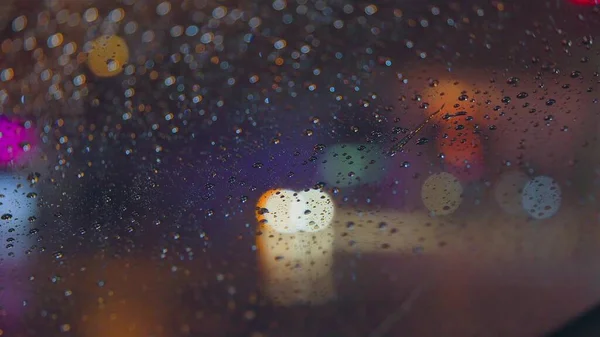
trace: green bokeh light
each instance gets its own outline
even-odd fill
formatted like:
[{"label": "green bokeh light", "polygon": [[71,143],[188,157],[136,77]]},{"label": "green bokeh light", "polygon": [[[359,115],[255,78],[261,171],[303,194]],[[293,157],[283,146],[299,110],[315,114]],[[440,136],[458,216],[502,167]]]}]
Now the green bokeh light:
[{"label": "green bokeh light", "polygon": [[337,187],[347,187],[378,183],[383,178],[388,160],[382,153],[382,147],[372,144],[336,144],[328,148],[322,157],[322,162],[319,169],[321,177],[326,184]]}]

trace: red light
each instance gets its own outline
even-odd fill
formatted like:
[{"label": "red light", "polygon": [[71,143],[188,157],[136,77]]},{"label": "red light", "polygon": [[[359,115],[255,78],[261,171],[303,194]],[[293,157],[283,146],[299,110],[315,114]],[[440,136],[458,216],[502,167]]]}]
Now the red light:
[{"label": "red light", "polygon": [[437,140],[437,147],[439,152],[444,154],[445,158],[446,170],[451,173],[464,182],[468,182],[478,180],[483,176],[485,168],[483,149],[481,138],[478,134],[474,133],[471,125],[466,125],[466,129],[456,130],[456,125],[452,124],[441,130],[441,134],[447,134],[446,138],[440,136]]},{"label": "red light", "polygon": [[598,0],[569,0],[571,3],[579,5],[591,5],[591,6],[595,5],[599,5],[600,3],[600,1]]}]

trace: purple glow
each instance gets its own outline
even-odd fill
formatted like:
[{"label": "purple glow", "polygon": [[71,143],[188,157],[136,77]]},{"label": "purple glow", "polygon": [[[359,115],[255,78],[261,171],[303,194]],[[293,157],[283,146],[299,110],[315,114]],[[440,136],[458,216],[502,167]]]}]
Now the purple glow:
[{"label": "purple glow", "polygon": [[15,119],[9,119],[5,117],[0,117],[0,166],[4,166],[13,163],[17,163],[23,160],[29,152],[31,153],[35,145],[35,140],[34,133],[31,128],[26,128],[23,122]]},{"label": "purple glow", "polygon": [[427,153],[419,153],[419,151],[404,151],[396,154],[393,158],[392,164],[388,168],[384,179],[380,186],[378,202],[382,207],[411,212],[422,207],[421,193],[421,189],[424,182],[430,174],[440,172],[434,163],[436,158]]},{"label": "purple glow", "polygon": [[20,279],[25,280],[26,276],[18,272],[7,271],[4,267],[0,271],[0,280],[3,286],[0,290],[0,303],[2,303],[0,310],[0,330],[10,334],[23,331],[24,327],[23,319],[28,308],[26,304],[33,291],[28,284],[14,280]]}]

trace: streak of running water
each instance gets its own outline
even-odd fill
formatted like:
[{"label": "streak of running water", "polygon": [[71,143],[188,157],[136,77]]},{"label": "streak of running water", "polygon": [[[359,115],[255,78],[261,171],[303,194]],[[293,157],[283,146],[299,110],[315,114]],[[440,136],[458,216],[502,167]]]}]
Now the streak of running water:
[{"label": "streak of running water", "polygon": [[444,103],[437,111],[433,112],[430,116],[407,135],[401,139],[401,140],[394,144],[388,152],[388,156],[393,156],[399,151],[415,136],[440,112],[442,111],[445,105]]}]

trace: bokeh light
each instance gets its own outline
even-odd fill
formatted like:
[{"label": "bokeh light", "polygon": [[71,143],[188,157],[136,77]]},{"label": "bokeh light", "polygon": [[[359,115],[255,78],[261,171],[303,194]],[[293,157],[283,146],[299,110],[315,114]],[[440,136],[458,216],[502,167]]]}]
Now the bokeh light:
[{"label": "bokeh light", "polygon": [[435,215],[448,215],[453,213],[458,209],[462,202],[463,187],[457,178],[453,175],[446,172],[430,175],[422,186],[421,195],[423,203],[427,209]]},{"label": "bokeh light", "polygon": [[8,164],[20,163],[27,158],[27,154],[33,153],[37,143],[31,122],[22,122],[17,119],[10,119],[0,115],[0,167],[10,165]]},{"label": "bokeh light", "polygon": [[592,6],[599,5],[600,3],[597,1],[599,0],[569,0],[571,3],[579,5],[587,5]]},{"label": "bokeh light", "polygon": [[370,144],[337,144],[327,148],[324,155],[319,157],[323,159],[320,168],[320,174],[324,182],[329,186],[346,187],[377,183],[383,178],[384,173],[383,169],[387,166],[388,159],[382,155],[382,148],[376,145]]},{"label": "bokeh light", "polygon": [[113,35],[104,35],[99,37],[91,43],[91,48],[89,52],[87,61],[90,71],[99,77],[112,77],[121,73],[129,60],[129,49],[125,40],[119,36]]},{"label": "bokeh light", "polygon": [[299,192],[298,194],[303,203],[301,212],[302,214],[300,218],[302,225],[302,231],[309,232],[316,232],[331,225],[335,212],[333,200],[331,198],[326,192],[316,189],[310,189]]},{"label": "bokeh light", "polygon": [[295,233],[303,230],[306,226],[303,216],[303,198],[297,192],[290,190],[274,189],[266,192],[261,196],[257,204],[257,218],[258,222],[266,225],[281,233]]},{"label": "bokeh light", "polygon": [[436,70],[436,77],[431,77],[432,72],[427,72],[429,76],[420,76],[418,83],[423,86],[422,90],[417,91],[413,97],[423,109],[425,117],[443,108],[433,119],[435,123],[442,125],[454,121],[460,121],[471,120],[484,126],[492,125],[495,119],[489,105],[498,95],[494,87],[490,85],[490,80],[482,76],[481,73],[466,69],[452,72],[440,67],[434,66]]},{"label": "bokeh light", "polygon": [[483,176],[485,167],[484,158],[484,151],[480,133],[476,133],[473,127],[469,124],[456,124],[441,128],[440,133],[436,140],[437,149],[442,156],[445,169],[464,182],[468,182],[478,180]]},{"label": "bokeh light", "polygon": [[334,262],[334,229],[330,226],[315,232],[280,233],[267,226],[260,226],[260,232],[256,240],[262,291],[273,304],[287,306],[302,304],[316,305],[325,303],[335,298],[336,294],[332,270]]},{"label": "bokeh light", "polygon": [[[598,57],[599,7],[575,6],[593,1],[545,0],[511,1],[389,1],[374,4],[354,1],[274,1],[67,0],[23,1],[2,1],[0,52],[0,196],[1,252],[0,335],[155,336],[226,336],[355,335],[402,336],[540,335],[541,325],[567,320],[598,287],[589,263],[598,253],[598,220],[600,163]],[[427,287],[408,317],[381,334],[373,329],[396,310],[414,285]],[[567,305],[551,306],[556,315],[550,320],[539,298]],[[443,277],[458,264],[461,272],[446,286]],[[18,322],[16,331],[4,331],[4,321]],[[326,304],[339,296],[347,306],[337,311],[340,303]],[[576,237],[587,239],[575,255]],[[526,287],[507,287],[505,282],[526,282]],[[566,274],[568,287],[553,282]],[[549,291],[553,296],[531,296],[536,291]],[[270,305],[298,306],[278,311]]]},{"label": "bokeh light", "polygon": [[560,186],[553,178],[546,176],[537,176],[527,182],[523,189],[522,202],[523,208],[528,212],[530,216],[536,219],[546,219],[552,217],[559,211],[562,201],[562,192]]},{"label": "bokeh light", "polygon": [[257,219],[259,223],[271,227],[276,231],[282,233],[312,232],[316,232],[330,225],[334,215],[334,205],[332,200],[327,193],[320,190],[313,189],[309,189],[297,192],[291,190],[275,189],[266,192],[261,196],[257,204]]},{"label": "bokeh light", "polygon": [[283,190],[271,190],[262,195],[258,203],[259,234],[256,239],[263,290],[273,303],[286,306],[298,304],[319,304],[329,301],[335,294],[332,272],[333,262],[333,229],[331,225],[334,214],[334,207],[331,198],[323,191],[311,189],[298,192]]}]

